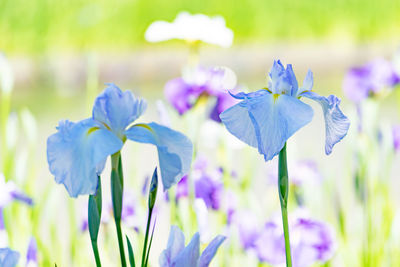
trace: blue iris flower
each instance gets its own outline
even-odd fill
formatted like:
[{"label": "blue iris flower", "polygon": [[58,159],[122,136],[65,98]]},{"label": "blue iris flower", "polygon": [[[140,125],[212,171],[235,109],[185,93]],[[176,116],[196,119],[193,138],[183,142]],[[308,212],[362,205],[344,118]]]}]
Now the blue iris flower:
[{"label": "blue iris flower", "polygon": [[266,161],[270,160],[280,152],[286,142],[293,134],[312,120],[313,114],[312,108],[307,104],[300,101],[301,96],[317,101],[322,107],[325,120],[325,129],[326,133],[325,152],[327,155],[331,153],[333,146],[341,140],[347,134],[350,124],[348,119],[339,108],[340,99],[333,95],[326,97],[321,96],[311,91],[313,84],[313,75],[311,71],[308,72],[301,87],[299,86],[291,65],[287,64],[286,70],[279,60],[275,62],[269,74],[270,81],[267,88],[246,94],[242,92],[231,96],[242,101],[221,113],[220,118],[230,133],[249,145],[258,148],[259,153],[263,155]]},{"label": "blue iris flower", "polygon": [[170,232],[167,247],[160,256],[159,261],[160,267],[185,267],[189,266],[194,267],[207,267],[215,255],[219,247],[224,241],[226,237],[219,235],[213,239],[205,249],[200,256],[200,237],[198,232],[192,238],[188,245],[185,248],[185,238],[183,232],[176,226],[172,226]]},{"label": "blue iris flower", "polygon": [[19,253],[8,248],[0,248],[0,266],[5,267],[14,267],[17,265],[19,258]]},{"label": "blue iris flower", "polygon": [[95,194],[97,186],[97,176],[101,174],[108,156],[120,151],[127,139],[139,142],[152,144],[157,147],[161,173],[164,189],[168,189],[189,171],[192,155],[192,143],[185,135],[166,127],[153,122],[147,124],[143,123],[131,124],[144,113],[146,106],[146,101],[137,98],[129,91],[122,92],[115,84],[111,84],[96,98],[93,109],[92,117],[75,123],[67,120],[60,122],[57,128],[57,132],[49,137],[47,141],[47,157],[50,171],[55,177],[56,182],[64,185],[71,197],[88,194]]}]

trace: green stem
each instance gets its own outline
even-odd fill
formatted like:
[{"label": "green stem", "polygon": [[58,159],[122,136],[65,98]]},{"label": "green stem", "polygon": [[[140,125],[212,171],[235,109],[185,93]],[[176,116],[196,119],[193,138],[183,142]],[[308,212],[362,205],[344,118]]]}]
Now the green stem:
[{"label": "green stem", "polygon": [[144,243],[142,256],[141,267],[144,267],[145,265],[146,255],[148,239],[150,224],[151,222],[152,212],[153,208],[149,209],[149,214],[147,222],[145,237]]},{"label": "green stem", "polygon": [[92,243],[91,241],[93,252],[95,257],[96,265],[97,267],[101,267],[101,263],[99,254],[97,240],[92,240]]},{"label": "green stem", "polygon": [[101,180],[99,175],[98,178],[98,186],[95,195],[89,195],[88,212],[88,224],[89,232],[91,240],[92,247],[95,258],[96,264],[97,267],[101,267],[100,254],[99,256],[98,245],[97,240],[101,221],[102,205],[102,195]]},{"label": "green stem", "polygon": [[122,162],[120,152],[117,152],[111,156],[112,161],[111,184],[111,188],[113,207],[114,219],[116,227],[119,247],[121,262],[122,267],[126,267],[126,261],[125,256],[123,239],[121,227],[122,200],[123,198],[123,179]]},{"label": "green stem", "polygon": [[289,232],[288,221],[287,206],[289,189],[288,174],[287,165],[286,146],[286,142],[279,154],[279,162],[278,185],[279,194],[281,209],[283,226],[285,242],[286,262],[286,267],[291,267],[292,265]]}]

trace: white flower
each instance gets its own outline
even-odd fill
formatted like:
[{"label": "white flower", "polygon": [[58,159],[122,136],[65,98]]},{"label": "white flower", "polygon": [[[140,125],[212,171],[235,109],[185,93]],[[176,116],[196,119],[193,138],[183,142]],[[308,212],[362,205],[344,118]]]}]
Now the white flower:
[{"label": "white flower", "polygon": [[148,27],[145,33],[145,39],[150,42],[157,42],[175,39],[179,39],[189,41],[199,41],[224,47],[229,47],[232,45],[233,37],[233,31],[226,27],[224,18],[220,16],[210,17],[203,14],[196,14],[192,15],[187,12],[180,12],[173,22],[161,21],[155,21]]},{"label": "white flower", "polygon": [[3,53],[0,52],[0,88],[5,94],[9,94],[12,90],[14,82],[14,79],[12,69],[6,57]]}]

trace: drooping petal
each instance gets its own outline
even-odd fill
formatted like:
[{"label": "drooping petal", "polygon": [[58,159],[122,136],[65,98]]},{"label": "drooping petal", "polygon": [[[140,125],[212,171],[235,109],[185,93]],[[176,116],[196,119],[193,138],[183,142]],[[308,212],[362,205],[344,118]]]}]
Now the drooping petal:
[{"label": "drooping petal", "polygon": [[177,257],[180,252],[184,249],[185,245],[185,238],[183,233],[178,227],[173,225],[171,228],[168,241],[167,248],[161,253],[159,261],[160,267],[167,267],[172,266],[172,263],[173,259]]},{"label": "drooping petal", "polygon": [[266,161],[272,159],[283,147],[288,138],[294,134],[298,130],[310,122],[313,116],[313,111],[311,107],[294,97],[286,95],[273,96],[272,94],[266,94],[250,99],[246,99],[238,104],[228,109],[221,114],[221,119],[229,131],[238,138],[251,146],[258,148],[259,153],[263,155]]},{"label": "drooping petal", "polygon": [[17,265],[19,258],[19,253],[8,248],[0,248],[0,266],[3,267],[14,267]]},{"label": "drooping petal", "polygon": [[175,267],[180,267],[197,266],[197,264],[199,257],[200,241],[200,237],[199,233],[196,233],[193,237],[189,244],[173,259],[172,266]]},{"label": "drooping petal", "polygon": [[97,176],[103,170],[97,166],[103,164],[108,155],[110,155],[120,150],[123,144],[121,140],[110,131],[105,129],[98,123],[91,119],[88,119],[75,123],[68,121],[60,121],[58,128],[58,132],[50,136],[47,141],[47,158],[50,171],[55,177],[56,182],[64,185],[71,197],[75,197],[86,194],[94,194],[97,186]]},{"label": "drooping petal", "polygon": [[96,98],[93,109],[92,114],[93,119],[107,125],[121,140],[125,129],[144,112],[146,108],[146,104],[145,100],[136,98],[131,91],[122,92],[120,88],[113,84],[109,84],[109,86]]},{"label": "drooping petal", "polygon": [[211,261],[212,260],[221,244],[223,243],[226,238],[227,237],[223,236],[219,235],[220,236],[215,237],[206,248],[202,253],[199,259],[197,267],[208,267]]},{"label": "drooping petal", "polygon": [[304,92],[301,96],[309,98],[319,103],[322,107],[324,115],[325,121],[326,137],[325,148],[325,152],[328,156],[332,151],[333,146],[346,136],[347,133],[350,126],[350,122],[348,118],[343,114],[339,107],[340,99],[333,95],[326,97],[321,96],[313,92]]},{"label": "drooping petal", "polygon": [[157,146],[160,165],[160,169],[164,188],[165,190],[170,188],[174,184],[178,182],[189,171],[192,158],[193,148],[191,141],[184,135],[167,127],[166,127],[153,122],[148,124],[137,124],[130,128],[126,132],[126,137],[131,140],[143,143],[149,143]]}]

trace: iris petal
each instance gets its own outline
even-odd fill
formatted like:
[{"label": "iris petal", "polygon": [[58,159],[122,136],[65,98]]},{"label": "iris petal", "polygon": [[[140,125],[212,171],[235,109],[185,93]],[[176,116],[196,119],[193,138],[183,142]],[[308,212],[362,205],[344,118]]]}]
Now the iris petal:
[{"label": "iris petal", "polygon": [[326,137],[325,148],[325,152],[328,156],[332,151],[333,146],[346,136],[348,130],[350,126],[350,122],[348,118],[343,114],[339,107],[340,99],[333,95],[326,97],[321,96],[313,92],[305,92],[300,95],[309,98],[319,103],[322,107],[324,115],[325,121]]},{"label": "iris petal", "polygon": [[102,123],[109,127],[118,137],[122,138],[125,128],[140,116],[146,110],[146,104],[145,100],[135,98],[135,96],[129,91],[122,92],[120,88],[113,84],[109,84],[109,86],[96,98],[93,109],[92,114],[93,119]]},{"label": "iris petal", "polygon": [[208,267],[211,261],[215,255],[219,247],[223,242],[226,238],[226,237],[220,235],[216,237],[215,237],[206,248],[202,253],[199,259],[199,261],[197,267]]},{"label": "iris petal", "polygon": [[180,229],[176,226],[171,226],[167,247],[162,253],[160,256],[159,263],[161,267],[166,267],[171,266],[172,260],[184,249],[185,245],[185,239],[184,235]]},{"label": "iris petal", "polygon": [[197,266],[197,264],[199,257],[200,251],[199,253],[200,247],[200,238],[199,233],[196,233],[193,237],[189,244],[185,247],[173,261],[172,266],[176,267],[180,267]]},{"label": "iris petal", "polygon": [[310,122],[313,116],[313,112],[311,107],[294,97],[286,95],[275,96],[271,94],[266,94],[250,99],[246,99],[223,112],[220,116],[228,131],[249,145],[258,148],[259,153],[264,155],[266,161],[271,160],[283,147],[288,138],[294,134],[298,130]]},{"label": "iris petal", "polygon": [[107,156],[120,150],[123,144],[121,140],[110,131],[105,129],[98,123],[91,119],[88,119],[75,123],[68,121],[60,121],[58,128],[58,132],[50,136],[47,141],[47,157],[50,171],[55,177],[56,182],[64,185],[71,197],[75,197],[86,194],[94,194],[97,186],[97,176],[102,170]]},{"label": "iris petal", "polygon": [[291,64],[288,64],[286,70],[286,74],[290,82],[291,86],[291,90],[290,94],[291,96],[295,96],[297,95],[298,87],[298,83]]},{"label": "iris petal", "polygon": [[14,267],[17,265],[19,258],[19,253],[8,248],[0,248],[0,266],[5,267]]},{"label": "iris petal", "polygon": [[184,135],[167,127],[166,127],[153,122],[148,124],[137,124],[126,131],[126,137],[131,140],[143,143],[149,143],[157,146],[160,165],[160,169],[164,188],[165,190],[170,188],[174,184],[178,182],[189,171],[192,158],[193,148],[191,141]]},{"label": "iris petal", "polygon": [[307,74],[303,82],[303,84],[299,91],[298,90],[297,95],[299,95],[304,92],[312,90],[313,84],[313,74],[311,70],[308,70]]}]

